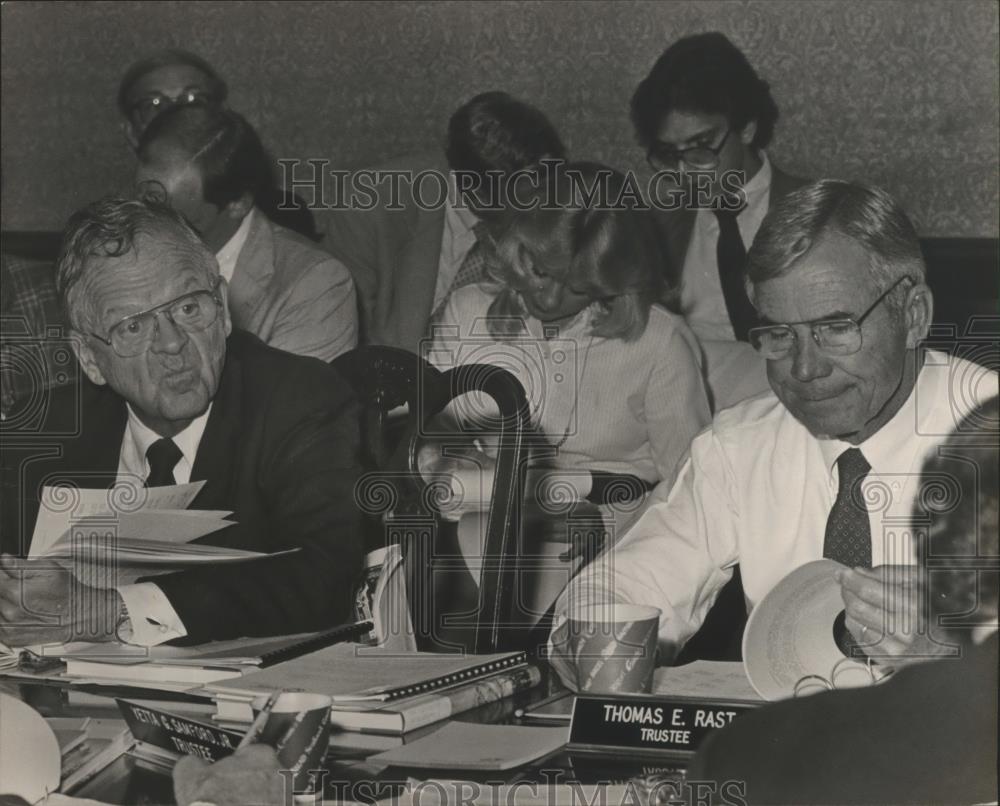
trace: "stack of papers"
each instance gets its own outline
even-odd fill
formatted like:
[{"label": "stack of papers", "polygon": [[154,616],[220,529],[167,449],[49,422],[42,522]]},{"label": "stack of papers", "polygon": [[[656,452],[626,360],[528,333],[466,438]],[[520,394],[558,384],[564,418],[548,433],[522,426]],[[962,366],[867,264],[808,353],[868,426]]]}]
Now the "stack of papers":
[{"label": "stack of papers", "polygon": [[29,550],[29,559],[50,558],[72,564],[73,573],[84,583],[100,587],[111,587],[133,581],[140,577],[186,566],[242,562],[291,552],[295,549],[270,554],[191,542],[234,525],[229,511],[186,510],[206,482],[199,481],[190,484],[134,489],[127,496],[118,489],[69,489],[60,487],[43,487],[39,512]]},{"label": "stack of papers", "polygon": [[755,691],[748,678],[743,662],[739,661],[715,661],[699,660],[679,667],[662,667],[655,670],[654,675],[653,694],[658,695],[690,697],[696,699],[720,699],[738,702],[760,702],[764,699]]},{"label": "stack of papers", "polygon": [[[0,646],[0,674],[25,678],[64,681],[72,685],[127,686],[164,691],[185,692],[210,682],[236,677],[340,641],[354,640],[371,629],[370,622],[343,625],[317,632],[260,638],[243,638],[183,647],[164,645],[145,647],[109,642],[77,642],[29,647],[16,651]],[[51,659],[58,669],[34,673],[31,668],[46,667]],[[28,653],[28,663],[23,662],[21,652]]]}]

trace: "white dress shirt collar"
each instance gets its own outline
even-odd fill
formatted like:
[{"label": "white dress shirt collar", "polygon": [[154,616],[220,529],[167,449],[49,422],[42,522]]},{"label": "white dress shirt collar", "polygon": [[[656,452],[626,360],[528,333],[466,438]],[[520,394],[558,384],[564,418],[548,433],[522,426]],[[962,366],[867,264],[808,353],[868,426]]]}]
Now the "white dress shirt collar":
[{"label": "white dress shirt collar", "polygon": [[237,261],[248,236],[255,213],[255,208],[251,208],[236,231],[226,243],[216,254],[221,276],[230,284]]},{"label": "white dress shirt collar", "polygon": [[[146,452],[150,445],[162,437],[142,422],[131,406],[127,404],[128,420],[121,450],[120,469],[145,480],[149,472]],[[174,470],[175,483],[181,484],[189,482],[195,459],[212,407],[211,402],[205,412],[190,423],[184,430],[173,436],[173,441],[182,452],[182,456]]]}]

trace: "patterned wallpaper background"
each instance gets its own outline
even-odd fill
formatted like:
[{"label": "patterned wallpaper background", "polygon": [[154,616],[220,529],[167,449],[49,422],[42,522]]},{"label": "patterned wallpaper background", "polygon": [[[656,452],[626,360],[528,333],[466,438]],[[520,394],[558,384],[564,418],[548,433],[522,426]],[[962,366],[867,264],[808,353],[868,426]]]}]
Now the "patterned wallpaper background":
[{"label": "patterned wallpaper background", "polygon": [[2,224],[4,229],[54,229],[79,205],[128,182],[132,157],[119,131],[114,101],[118,79],[127,65],[151,49],[175,44],[196,51],[217,66],[231,86],[231,105],[251,119],[276,157],[327,158],[333,167],[353,167],[440,144],[450,111],[470,96],[485,89],[503,88],[543,108],[557,124],[573,155],[643,170],[645,161],[629,130],[627,107],[633,89],[668,43],[685,34],[718,28],[732,38],[771,85],[782,114],[771,155],[793,172],[854,178],[883,185],[902,199],[925,235],[996,236],[998,216],[998,19],[994,0],[872,1],[562,2],[550,2],[204,2],[3,3],[2,10]]}]

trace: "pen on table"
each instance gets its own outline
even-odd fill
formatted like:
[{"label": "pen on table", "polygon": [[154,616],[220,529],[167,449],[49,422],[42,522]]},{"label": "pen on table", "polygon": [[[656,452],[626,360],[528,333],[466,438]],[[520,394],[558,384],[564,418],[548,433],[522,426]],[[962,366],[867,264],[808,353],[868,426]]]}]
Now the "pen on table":
[{"label": "pen on table", "polygon": [[263,729],[269,717],[271,712],[282,692],[277,690],[271,694],[239,743],[236,750],[241,749],[255,742]]},{"label": "pen on table", "polygon": [[518,719],[523,718],[527,715],[530,716],[531,711],[572,694],[570,690],[563,689],[552,694],[540,700],[515,709],[514,713],[514,717]]}]

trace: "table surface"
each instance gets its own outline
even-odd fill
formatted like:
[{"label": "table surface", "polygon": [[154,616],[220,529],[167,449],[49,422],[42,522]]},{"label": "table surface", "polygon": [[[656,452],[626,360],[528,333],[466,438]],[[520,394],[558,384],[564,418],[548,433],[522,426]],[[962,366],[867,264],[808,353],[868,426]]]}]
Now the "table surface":
[{"label": "table surface", "polygon": [[[372,765],[365,760],[378,751],[349,747],[350,735],[344,734],[344,743],[331,746],[326,762],[328,773],[324,789],[324,802],[334,802],[347,800],[368,802],[398,794],[409,781],[431,779],[515,783],[526,782],[543,786],[576,782],[583,785],[603,783],[618,784],[652,775],[679,778],[683,775],[683,762],[675,759],[646,758],[575,753],[564,749],[531,764],[505,773],[408,769]],[[169,804],[174,802],[170,771],[161,764],[130,753],[121,757],[70,794],[114,804]],[[86,705],[71,704],[64,686],[24,684],[12,679],[0,679],[0,690],[18,696],[45,716],[90,716],[98,718],[121,718],[113,699],[89,697]],[[542,684],[531,691],[457,715],[453,720],[486,724],[528,724],[516,716],[516,711],[561,691],[553,676],[545,676]],[[161,709],[170,711],[170,702],[164,702]],[[444,722],[424,730],[429,733]],[[128,696],[119,689],[117,696]]]}]

